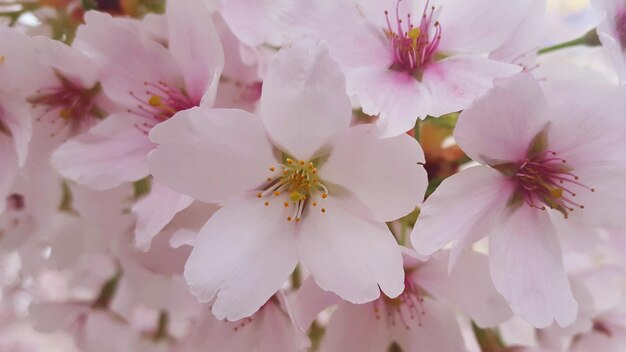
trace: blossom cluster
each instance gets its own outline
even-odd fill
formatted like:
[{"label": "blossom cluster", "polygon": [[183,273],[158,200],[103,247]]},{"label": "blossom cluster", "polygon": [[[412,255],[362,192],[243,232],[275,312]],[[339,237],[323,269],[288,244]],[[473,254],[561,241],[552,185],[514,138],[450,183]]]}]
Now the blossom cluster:
[{"label": "blossom cluster", "polygon": [[168,351],[277,351],[570,352],[626,351],[626,1],[596,0],[579,38],[543,48],[557,29],[544,0],[41,0],[0,2],[0,64],[0,351]]}]

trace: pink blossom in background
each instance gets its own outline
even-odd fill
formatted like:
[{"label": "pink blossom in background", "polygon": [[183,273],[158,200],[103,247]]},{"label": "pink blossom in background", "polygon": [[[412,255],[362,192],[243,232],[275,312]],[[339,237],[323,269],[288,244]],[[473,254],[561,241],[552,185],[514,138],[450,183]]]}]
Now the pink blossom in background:
[{"label": "pink blossom in background", "polygon": [[0,352],[294,352],[299,351],[420,352],[623,352],[626,348],[626,92],[624,87],[626,2],[617,0],[0,0]]}]

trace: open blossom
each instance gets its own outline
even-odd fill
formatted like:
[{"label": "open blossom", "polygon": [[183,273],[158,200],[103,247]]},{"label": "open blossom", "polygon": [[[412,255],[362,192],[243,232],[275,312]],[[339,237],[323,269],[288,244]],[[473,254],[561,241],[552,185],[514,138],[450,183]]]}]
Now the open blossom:
[{"label": "open blossom", "polygon": [[622,0],[592,0],[595,7],[604,12],[605,18],[597,27],[597,31],[599,38],[607,53],[615,69],[622,84],[626,83],[626,2]]},{"label": "open blossom", "polygon": [[320,351],[386,351],[394,342],[404,351],[464,351],[464,344],[455,313],[447,304],[456,306],[469,315],[480,326],[492,326],[502,322],[510,317],[511,313],[505,301],[496,291],[487,272],[488,263],[485,255],[467,251],[459,260],[459,264],[450,275],[446,269],[448,253],[440,253],[427,260],[418,259],[408,250],[404,251],[405,289],[402,294],[395,298],[383,296],[372,302],[364,304],[354,304],[341,300],[334,294],[320,290],[312,280],[306,280],[294,298],[294,308],[297,323],[306,329],[321,310],[333,305],[338,305],[328,324],[326,335]]},{"label": "open blossom", "polygon": [[[124,110],[111,115],[87,133],[64,144],[52,157],[53,165],[65,176],[79,183],[98,189],[110,188],[126,181],[137,181],[149,175],[146,162],[147,155],[155,147],[148,137],[149,132],[155,125],[167,120],[177,112],[201,105],[212,106],[223,64],[223,53],[219,38],[208,11],[200,1],[186,1],[168,2],[167,26],[169,38],[166,46],[162,43],[159,34],[150,25],[113,18],[108,15],[91,11],[85,15],[86,25],[79,29],[74,46],[94,61],[100,70],[102,87],[109,98]],[[133,210],[139,220],[136,232],[138,246],[146,251],[149,247],[151,239],[172,219],[175,214],[191,204],[192,199],[159,185],[153,185],[153,192],[136,204]]]},{"label": "open blossom", "polygon": [[490,270],[496,287],[509,302],[514,312],[537,327],[546,327],[555,319],[560,326],[567,326],[575,320],[577,309],[562,263],[558,235],[568,236],[568,231],[583,231],[599,226],[616,227],[625,225],[621,205],[626,199],[625,121],[624,90],[607,88],[595,96],[581,95],[584,99],[573,100],[556,108],[549,108],[539,86],[531,76],[523,74],[506,81],[498,82],[493,90],[460,115],[454,137],[466,154],[483,165],[470,168],[444,181],[425,203],[412,234],[412,243],[420,254],[430,254],[452,241],[451,266],[463,249],[485,236],[489,235]]},{"label": "open blossom", "polygon": [[[150,138],[160,146],[149,157],[150,170],[159,182],[202,201],[224,204],[201,229],[185,268],[185,276],[192,291],[202,302],[214,299],[213,312],[219,318],[238,319],[252,314],[278,290],[300,261],[312,274],[319,286],[353,302],[363,303],[378,298],[381,290],[391,297],[397,297],[403,290],[402,258],[395,240],[384,222],[396,219],[412,211],[423,195],[426,187],[423,153],[417,142],[407,135],[380,140],[373,125],[350,127],[351,109],[343,76],[324,45],[306,41],[278,53],[272,62],[264,82],[260,108],[260,118],[241,110],[196,108],[182,112],[151,131]],[[400,179],[392,177],[399,173],[407,176]]]},{"label": "open blossom", "polygon": [[357,97],[365,113],[380,116],[378,124],[385,136],[398,135],[412,128],[417,118],[424,118],[428,115],[438,116],[464,109],[491,87],[493,79],[512,75],[520,71],[520,67],[487,59],[481,55],[497,49],[518,29],[529,6],[529,1],[506,2],[495,0],[448,0],[434,1],[412,0],[359,1],[345,0],[326,3],[303,1],[293,2],[293,8],[284,10],[284,18],[290,33],[321,38],[327,41],[332,55],[346,72],[348,93]]}]

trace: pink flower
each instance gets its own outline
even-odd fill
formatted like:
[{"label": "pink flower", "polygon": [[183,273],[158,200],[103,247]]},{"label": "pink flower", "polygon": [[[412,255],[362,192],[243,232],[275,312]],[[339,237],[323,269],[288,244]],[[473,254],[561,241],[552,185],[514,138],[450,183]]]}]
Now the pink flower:
[{"label": "pink flower", "polygon": [[[318,285],[351,301],[362,303],[377,298],[381,290],[393,298],[403,291],[402,259],[396,242],[384,222],[396,219],[412,211],[423,196],[426,186],[423,152],[416,141],[407,135],[384,140],[378,139],[375,126],[363,125],[350,128],[351,106],[345,91],[345,79],[323,45],[304,42],[279,52],[271,64],[263,86],[259,118],[241,110],[197,108],[182,112],[151,131],[150,138],[160,146],[149,157],[150,168],[158,182],[202,201],[225,204],[209,220],[200,232],[185,269],[185,278],[199,301],[209,301],[216,297],[212,312],[220,319],[236,320],[252,314],[278,290],[300,260],[312,273]],[[398,173],[406,176],[396,180]]]},{"label": "pink flower", "polygon": [[[64,144],[52,157],[52,164],[67,178],[96,189],[105,189],[114,187],[122,182],[135,181],[149,176],[146,161],[147,155],[155,147],[148,137],[149,132],[155,125],[167,120],[177,112],[197,106],[212,106],[223,65],[223,51],[209,12],[202,2],[186,0],[168,4],[166,19],[169,38],[165,46],[162,39],[149,23],[130,22],[124,19],[115,19],[103,13],[89,12],[85,17],[87,24],[78,30],[75,46],[93,60],[100,69],[102,87],[107,96],[125,110],[111,115],[87,133]],[[177,213],[191,204],[192,199],[159,185],[153,185],[153,192],[132,207],[138,219],[138,225],[136,229],[137,245],[144,250],[149,249],[151,240]]]},{"label": "pink flower", "polygon": [[592,2],[596,8],[604,12],[605,16],[604,20],[598,25],[597,30],[598,35],[615,69],[622,84],[626,83],[626,3],[621,0],[594,0]]},{"label": "pink flower", "polygon": [[514,312],[537,327],[549,326],[554,318],[560,326],[567,326],[575,320],[577,309],[562,263],[558,235],[568,236],[564,231],[582,231],[601,226],[623,226],[622,205],[626,200],[625,127],[623,90],[612,88],[598,89],[598,94],[574,100],[555,108],[549,108],[538,84],[528,75],[520,75],[510,80],[498,82],[493,90],[461,114],[454,135],[457,143],[470,157],[484,165],[470,168],[444,181],[425,203],[412,234],[412,243],[420,254],[431,254],[452,241],[451,266],[463,249],[489,234],[490,269],[496,288],[509,302]]},{"label": "pink flower", "polygon": [[454,311],[447,304],[455,306],[468,313],[479,326],[492,326],[502,322],[510,317],[511,313],[505,301],[496,291],[487,272],[487,257],[475,252],[465,252],[458,265],[449,276],[446,267],[449,253],[441,253],[426,261],[414,258],[407,249],[404,254],[405,264],[405,289],[401,295],[394,299],[383,296],[372,302],[364,304],[353,304],[339,299],[336,295],[321,290],[310,280],[305,281],[294,300],[296,322],[304,328],[308,327],[320,311],[332,305],[338,304],[338,308],[331,316],[321,348],[322,351],[386,351],[392,343],[396,342],[403,351],[464,351],[464,344]]},{"label": "pink flower", "polygon": [[380,116],[378,124],[385,136],[394,136],[405,132],[413,127],[417,118],[424,118],[428,115],[438,116],[464,109],[491,87],[493,79],[512,75],[520,71],[520,67],[487,59],[480,55],[496,49],[512,36],[524,18],[530,1],[517,1],[512,4],[494,0],[453,0],[431,1],[414,0],[356,1],[344,0],[325,4],[321,2],[297,1],[285,10],[282,17],[290,34],[297,39],[302,36],[313,36],[327,41],[332,55],[346,72],[348,93],[357,97],[365,114]]}]

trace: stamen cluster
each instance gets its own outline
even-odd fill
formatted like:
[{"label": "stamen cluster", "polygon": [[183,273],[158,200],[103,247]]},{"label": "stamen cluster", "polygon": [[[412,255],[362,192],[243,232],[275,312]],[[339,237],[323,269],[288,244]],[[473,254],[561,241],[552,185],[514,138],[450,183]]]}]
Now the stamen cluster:
[{"label": "stamen cluster", "polygon": [[518,172],[514,176],[518,189],[526,203],[531,207],[546,210],[546,206],[551,209],[559,210],[567,219],[568,213],[574,211],[575,208],[584,209],[584,205],[578,203],[572,200],[577,195],[576,188],[581,188],[593,192],[595,190],[577,181],[580,178],[572,173],[572,169],[567,166],[567,160],[558,157],[556,152],[546,150],[539,153],[535,156],[524,161],[519,168]]},{"label": "stamen cluster", "polygon": [[[266,190],[257,194],[258,198],[266,199],[263,204],[269,207],[271,198],[280,196],[286,194],[287,196],[283,204],[284,208],[294,207],[293,215],[287,217],[287,221],[293,221],[298,222],[302,219],[302,214],[311,199],[311,204],[314,208],[318,205],[318,201],[313,199],[317,194],[322,199],[328,198],[328,190],[320,180],[318,176],[318,171],[314,162],[308,162],[301,160],[297,162],[290,158],[287,158],[285,164],[279,164],[278,167],[272,166],[268,169],[273,174],[266,180],[268,183]],[[320,212],[325,213],[326,209],[322,207]]]},{"label": "stamen cluster", "polygon": [[[400,0],[397,1],[395,13],[396,17],[395,30],[390,20],[388,11],[385,11],[387,26],[386,34],[395,59],[392,69],[402,70],[412,73],[418,73],[424,66],[430,62],[438,47],[441,39],[441,25],[436,21],[432,25],[435,7],[431,7],[430,15],[428,12],[428,0],[425,6],[419,26],[415,28],[410,12],[406,17],[406,30],[404,27],[399,11]],[[435,29],[434,37],[430,38],[430,29],[433,25]]]}]

